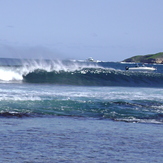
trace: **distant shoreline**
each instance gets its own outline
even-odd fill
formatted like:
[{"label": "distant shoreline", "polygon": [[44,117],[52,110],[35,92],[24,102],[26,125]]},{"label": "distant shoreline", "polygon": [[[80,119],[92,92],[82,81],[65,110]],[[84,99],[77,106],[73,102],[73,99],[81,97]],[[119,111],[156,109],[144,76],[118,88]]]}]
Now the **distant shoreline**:
[{"label": "distant shoreline", "polygon": [[121,62],[129,62],[140,63],[144,63],[159,64],[163,64],[163,52],[160,52],[155,54],[141,55],[137,55],[126,59]]}]

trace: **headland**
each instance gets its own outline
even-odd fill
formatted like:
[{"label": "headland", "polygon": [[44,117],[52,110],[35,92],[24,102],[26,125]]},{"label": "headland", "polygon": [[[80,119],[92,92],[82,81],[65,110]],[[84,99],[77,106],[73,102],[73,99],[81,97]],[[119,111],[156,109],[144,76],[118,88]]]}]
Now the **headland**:
[{"label": "headland", "polygon": [[159,64],[163,64],[163,52],[160,52],[155,54],[141,55],[137,55],[130,58],[128,58],[122,61],[124,62],[128,62],[143,63],[148,63],[155,64],[153,63]]}]

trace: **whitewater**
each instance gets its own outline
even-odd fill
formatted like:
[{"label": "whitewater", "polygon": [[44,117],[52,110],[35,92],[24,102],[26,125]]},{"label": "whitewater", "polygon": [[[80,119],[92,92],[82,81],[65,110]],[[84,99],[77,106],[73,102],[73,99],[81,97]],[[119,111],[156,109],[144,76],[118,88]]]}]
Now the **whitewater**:
[{"label": "whitewater", "polygon": [[0,162],[67,162],[123,162],[127,163],[136,162],[142,163],[147,162],[162,162],[163,154],[162,155],[163,133],[162,127],[163,121],[163,65],[145,65],[154,67],[158,70],[154,72],[132,72],[124,70],[126,66],[135,66],[135,63],[103,62],[94,62],[67,60],[28,60],[0,58],[0,121],[1,125],[0,130],[1,131],[0,138]]}]

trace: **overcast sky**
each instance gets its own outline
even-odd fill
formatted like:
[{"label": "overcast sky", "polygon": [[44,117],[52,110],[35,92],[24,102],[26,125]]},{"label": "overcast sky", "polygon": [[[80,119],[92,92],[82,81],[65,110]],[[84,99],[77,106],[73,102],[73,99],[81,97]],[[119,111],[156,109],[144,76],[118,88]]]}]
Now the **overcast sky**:
[{"label": "overcast sky", "polygon": [[151,54],[163,51],[163,0],[0,0],[0,57],[32,58],[52,58],[71,59],[87,59],[88,57],[92,57],[96,60],[111,61],[122,61],[122,60],[135,55]]}]

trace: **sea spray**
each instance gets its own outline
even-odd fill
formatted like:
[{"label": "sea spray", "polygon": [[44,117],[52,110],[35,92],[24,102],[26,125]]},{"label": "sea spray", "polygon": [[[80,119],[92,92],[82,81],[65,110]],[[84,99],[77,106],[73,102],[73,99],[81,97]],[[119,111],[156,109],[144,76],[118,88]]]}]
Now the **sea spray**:
[{"label": "sea spray", "polygon": [[[18,81],[23,80],[23,76],[25,76],[31,73],[36,71],[41,70],[48,72],[52,72],[54,71],[58,72],[61,71],[68,72],[72,72],[76,70],[80,70],[80,69],[88,67],[88,68],[93,67],[101,67],[92,63],[84,63],[68,61],[54,60],[21,60],[18,62],[17,60],[13,59],[13,64],[11,61],[9,62],[8,63],[5,59],[4,64],[4,65],[0,67],[0,80],[3,81]],[[12,64],[9,65],[9,63],[11,62]],[[15,60],[15,64],[14,62]]]},{"label": "sea spray", "polygon": [[1,64],[0,71],[0,81],[4,83],[5,82],[14,82],[18,81],[30,83],[50,83],[62,85],[67,85],[100,86],[130,86],[153,87],[163,87],[163,70],[159,64],[157,67],[158,73],[152,72],[151,73],[147,72],[134,72],[126,71],[125,68],[126,64],[107,62],[94,62],[63,60],[19,60],[13,60],[9,59],[10,63],[9,61],[3,59],[4,63],[5,64]]}]

